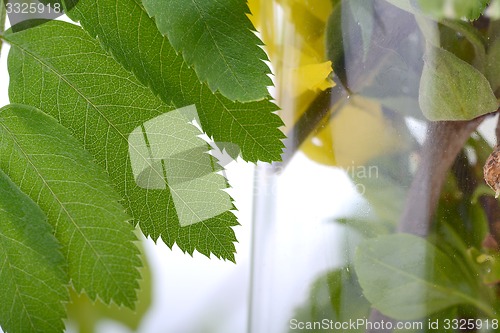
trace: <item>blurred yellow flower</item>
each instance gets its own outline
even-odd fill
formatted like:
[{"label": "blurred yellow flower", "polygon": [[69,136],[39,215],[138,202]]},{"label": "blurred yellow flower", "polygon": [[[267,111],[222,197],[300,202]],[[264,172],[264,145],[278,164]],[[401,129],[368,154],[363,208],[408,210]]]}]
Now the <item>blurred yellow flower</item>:
[{"label": "blurred yellow flower", "polygon": [[[249,0],[248,4],[252,13],[249,17],[260,33],[271,62],[275,76],[275,91],[274,96],[282,109],[279,114],[283,119],[286,127],[290,129],[320,93],[326,89],[334,87],[332,63],[326,56],[325,47],[325,33],[328,19],[333,9],[331,0]],[[300,148],[310,158],[319,163],[347,168],[353,164],[360,165],[377,156],[408,147],[408,142],[400,139],[392,123],[384,117],[380,103],[358,96],[353,96],[347,101],[342,101],[343,105],[330,120],[325,120],[320,128],[316,129]]]},{"label": "blurred yellow flower", "polygon": [[[291,126],[296,119],[302,114],[318,92],[329,88],[335,85],[331,78],[332,72],[331,62],[326,59],[324,48],[324,33],[327,19],[332,8],[330,1],[324,0],[250,0],[248,4],[252,14],[250,18],[260,33],[275,73],[276,99],[283,109],[281,115],[287,126]],[[295,99],[307,92],[312,92],[316,94],[307,94],[307,102],[298,103],[302,107],[298,108]]]}]

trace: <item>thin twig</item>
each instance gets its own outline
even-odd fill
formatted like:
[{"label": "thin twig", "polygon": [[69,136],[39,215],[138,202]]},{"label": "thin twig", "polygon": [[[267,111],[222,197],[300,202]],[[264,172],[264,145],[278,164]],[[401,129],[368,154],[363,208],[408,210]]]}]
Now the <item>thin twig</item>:
[{"label": "thin twig", "polygon": [[342,85],[340,83],[333,87],[321,92],[310,105],[295,124],[289,133],[287,133],[287,138],[284,143],[286,148],[282,157],[283,162],[281,164],[282,166],[286,166],[309,136],[318,128],[322,121],[331,115],[331,110],[332,106],[336,105],[339,101],[347,99],[348,94]]}]

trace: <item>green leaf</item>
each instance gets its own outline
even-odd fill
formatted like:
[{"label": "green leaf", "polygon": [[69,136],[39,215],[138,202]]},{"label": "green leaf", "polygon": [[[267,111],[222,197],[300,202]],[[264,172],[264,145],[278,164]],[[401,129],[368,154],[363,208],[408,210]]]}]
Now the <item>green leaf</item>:
[{"label": "green leaf", "polygon": [[[476,28],[470,23],[462,21],[445,19],[440,21],[445,27],[449,28],[449,32],[447,33],[441,29],[441,45],[445,45],[447,42],[457,48],[456,52],[451,51],[453,48],[447,50],[457,55],[467,53],[460,49],[460,45],[463,43],[457,41],[457,34],[463,36],[470,44],[474,50],[474,54],[473,63],[474,67],[483,72],[486,61],[486,40]],[[470,48],[467,44],[467,49],[471,49]]]},{"label": "green leaf", "polygon": [[149,87],[167,104],[179,108],[191,105],[196,105],[203,130],[216,141],[230,143],[239,146],[244,160],[255,162],[259,160],[268,162],[280,160],[283,146],[281,140],[285,135],[278,129],[282,124],[282,120],[272,112],[277,110],[276,106],[267,100],[249,103],[234,102],[217,93],[214,94],[206,84],[201,84],[196,74],[170,44],[167,38],[162,36],[154,22],[144,10],[139,0],[123,0],[119,2],[112,0],[95,1],[91,0],[82,0],[67,14],[71,19],[79,21],[84,29],[92,36],[98,39],[117,61],[128,70],[132,71],[141,82]]},{"label": "green leaf", "polygon": [[448,1],[442,0],[419,0],[415,2],[411,0],[386,0],[390,3],[406,11],[415,13],[419,12],[432,17],[435,19],[443,19],[443,18],[475,20],[479,18],[481,14],[485,11],[490,0],[452,0]]},{"label": "green leaf", "polygon": [[470,252],[472,257],[482,270],[482,279],[485,284],[498,284],[500,281],[500,255],[497,253],[492,253],[490,254],[486,253],[482,253],[475,249],[472,249]]},{"label": "green leaf", "polygon": [[360,217],[347,217],[334,220],[338,223],[346,226],[357,232],[362,236],[366,238],[371,238],[383,235],[389,234],[394,229],[390,223],[385,222],[381,221],[371,220],[366,218]]},{"label": "green leaf", "polygon": [[[487,7],[490,0],[454,0],[451,1],[453,10],[453,14],[452,18],[460,19],[464,17],[469,20],[477,20]],[[421,3],[434,1],[436,0],[420,0]],[[445,10],[443,6],[443,11]]]},{"label": "green leaf", "polygon": [[343,21],[346,20],[347,12],[341,7],[345,5],[342,1],[332,4],[332,12],[328,19],[325,36],[326,52],[327,58],[332,61],[332,66],[335,70],[335,74],[344,85],[347,85],[346,60],[345,55],[348,50],[347,48],[349,44],[344,45],[344,39],[348,36],[344,27],[343,29]]},{"label": "green leaf", "polygon": [[196,108],[192,106],[185,108],[169,112],[146,122],[132,132],[128,138],[131,165],[137,185],[145,189],[156,190],[165,190],[167,186],[172,196],[180,225],[183,227],[195,224],[219,215],[234,208],[230,196],[224,190],[227,186],[225,178],[216,173],[220,168],[214,158],[207,153],[209,145],[198,137],[200,131],[187,121],[196,118]]},{"label": "green leaf", "polygon": [[363,295],[361,287],[358,282],[358,278],[352,267],[348,266],[347,267],[338,269],[328,273],[325,277],[320,278],[313,287],[311,295],[311,299],[321,299],[321,291],[318,289],[326,282],[328,290],[330,305],[334,313],[333,320],[338,321],[344,321],[355,320],[367,317],[370,307],[369,303]]},{"label": "green leaf", "polygon": [[412,12],[414,11],[413,4],[412,6],[411,0],[385,0],[389,3],[405,11]]},{"label": "green leaf", "polygon": [[[230,197],[220,189],[228,186],[222,176],[213,175],[220,169],[207,153],[208,147],[196,136],[202,134],[189,124],[178,119],[183,113],[174,113],[172,105],[166,105],[111,57],[103,51],[98,42],[85,33],[80,27],[62,22],[51,22],[16,34],[7,33],[6,38],[12,45],[9,57],[10,87],[11,100],[39,107],[57,119],[72,132],[107,170],[113,182],[123,196],[131,214],[140,225],[144,234],[156,240],[161,237],[170,248],[176,243],[182,250],[191,254],[196,250],[208,256],[212,253],[217,257],[234,261],[235,237],[232,227],[238,224],[233,213],[228,210],[232,208]],[[170,181],[165,185],[165,177]],[[186,204],[179,207],[183,200]]]},{"label": "green leaf", "polygon": [[[470,247],[467,243],[468,241],[463,239],[461,234],[456,230],[459,228],[454,225],[452,226],[444,221],[437,221],[437,223],[433,225],[434,229],[429,236],[429,241],[436,245],[440,250],[454,260],[454,262],[457,272],[459,271],[464,281],[468,281],[469,286],[476,286],[476,297],[484,299],[488,299],[492,290],[485,288],[477,277],[479,276],[479,270],[477,264],[472,260],[469,249]],[[457,219],[450,219],[449,221],[457,222]]]},{"label": "green leaf", "polygon": [[481,196],[487,196],[487,195],[491,196],[495,195],[494,191],[488,186],[485,184],[479,184],[474,191],[471,197],[471,204],[473,205],[477,205]]},{"label": "green leaf", "polygon": [[434,17],[444,17],[445,13],[445,4],[446,0],[418,0],[417,2],[413,2],[412,5],[416,5],[419,9],[423,11],[423,13],[428,14]]},{"label": "green leaf", "polygon": [[[472,204],[474,197],[477,193],[467,193],[467,190],[460,190],[459,184],[465,180],[456,177],[449,177],[442,191],[440,200],[436,211],[434,215],[434,221],[432,228],[436,234],[435,244],[450,255],[456,256],[460,253],[465,253],[467,248],[474,247],[481,248],[484,240],[490,232],[489,227],[488,218],[483,208],[480,204]],[[447,252],[443,246],[448,243],[452,248]],[[457,164],[468,163],[461,158],[457,160]],[[463,178],[471,176],[464,176],[466,171],[456,174]],[[495,193],[489,189],[488,194],[492,195]],[[476,156],[481,156],[480,152],[478,153],[476,148]],[[486,150],[492,151],[489,145]],[[464,166],[462,170],[466,170],[467,166]],[[482,175],[482,164],[480,168]],[[465,189],[464,184],[461,189]],[[469,142],[474,141],[470,138]],[[430,238],[433,237],[431,232]]]},{"label": "green leaf", "polygon": [[457,304],[468,304],[475,305],[491,316],[491,308],[476,297],[476,292],[462,276],[461,272],[451,258],[423,239],[416,236],[405,234],[396,234],[368,240],[359,246],[355,259],[355,268],[366,298],[371,302],[374,307],[386,315],[401,320],[412,320],[424,317]]},{"label": "green leaf", "polygon": [[116,306],[115,304],[107,305],[98,300],[94,302],[88,298],[85,294],[77,294],[71,291],[71,298],[70,302],[67,306],[68,319],[73,327],[78,329],[78,333],[92,333],[96,332],[98,323],[102,320],[112,320],[126,326],[132,331],[137,331],[143,319],[149,310],[152,302],[153,291],[152,274],[147,258],[141,249],[141,261],[144,263],[140,270],[141,278],[139,282],[139,286],[137,306],[134,310]]},{"label": "green leaf", "polygon": [[[38,206],[17,187],[0,169],[0,290],[2,297],[0,304],[0,321],[3,330],[10,333],[20,332],[63,332],[64,328],[63,319],[65,315],[64,303],[68,301],[68,293],[66,287],[68,280],[65,261],[60,251],[60,246],[52,234],[52,228],[47,222],[47,218]],[[0,117],[4,117],[4,112],[0,111]]]},{"label": "green leaf", "polygon": [[[92,162],[92,158],[70,134],[68,130],[58,124],[56,120],[31,107],[19,105],[10,105],[3,108],[0,114],[0,166],[20,188],[42,208],[54,228],[54,234],[62,246],[62,251],[68,263],[69,276],[77,292],[85,291],[93,301],[98,296],[106,303],[113,301],[118,304],[133,308],[136,297],[137,280],[139,276],[137,269],[141,264],[138,257],[139,251],[133,242],[137,239],[122,206],[118,203],[119,197],[108,184],[108,178],[104,171]],[[48,23],[38,27],[43,29]],[[31,30],[24,32],[29,34]]]},{"label": "green leaf", "polygon": [[440,120],[469,120],[484,114],[496,111],[498,103],[487,79],[479,71],[469,64],[455,56],[455,55],[441,48],[437,48],[429,45],[425,58],[425,62],[420,85],[420,90],[419,101],[422,111],[427,118],[433,121]]},{"label": "green leaf", "polygon": [[246,101],[259,100],[268,96],[267,86],[273,85],[271,80],[267,75],[271,73],[268,67],[262,60],[268,60],[266,54],[261,48],[262,43],[252,30],[254,29],[247,16],[250,12],[245,0],[206,1],[202,0],[144,0],[143,3],[150,16],[154,17],[160,32],[168,37],[171,44],[178,52],[182,52],[186,62],[195,69],[202,82],[207,82],[212,91],[219,91],[225,96],[232,100]]},{"label": "green leaf", "polygon": [[486,67],[486,76],[489,81],[493,91],[500,93],[500,60],[499,62],[500,56],[500,35],[498,38],[494,40],[488,50],[487,57],[486,55],[487,60]]},{"label": "green leaf", "polygon": [[360,26],[363,43],[363,60],[365,60],[369,50],[371,42],[373,32],[374,24],[374,17],[375,13],[374,9],[374,5],[372,1],[360,0],[351,0],[348,4],[351,11],[354,19],[359,26]]},{"label": "green leaf", "polygon": [[[326,320],[336,322],[344,322],[355,321],[369,316],[370,309],[370,305],[363,295],[361,288],[358,283],[356,275],[353,271],[352,267],[344,267],[329,272],[321,276],[312,284],[307,301],[295,310],[293,318],[300,322],[307,323],[319,322]],[[324,329],[294,329],[292,325],[288,332],[324,332]],[[357,328],[350,328],[348,332],[365,332],[365,325],[358,325]]]}]

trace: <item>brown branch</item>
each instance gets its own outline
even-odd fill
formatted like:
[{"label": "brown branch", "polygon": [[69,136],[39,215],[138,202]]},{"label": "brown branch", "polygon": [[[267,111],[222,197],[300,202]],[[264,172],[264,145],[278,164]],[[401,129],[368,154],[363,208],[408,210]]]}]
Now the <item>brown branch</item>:
[{"label": "brown branch", "polygon": [[[409,189],[403,212],[398,227],[398,232],[409,233],[423,237],[427,236],[430,226],[430,221],[435,212],[443,184],[448,171],[471,134],[485,117],[480,117],[470,121],[444,122],[434,122],[429,124],[427,139],[421,149],[419,166]],[[393,322],[394,320],[373,309],[370,315],[370,322]],[[366,333],[390,333],[391,330],[382,331],[368,329]]]},{"label": "brown branch", "polygon": [[442,187],[448,171],[470,135],[474,131],[484,118],[483,116],[470,121],[444,122],[429,123],[428,137],[421,150],[420,163],[419,167],[415,175],[407,196],[405,207],[398,226],[398,232],[409,233],[424,237],[428,234],[431,219],[437,206]]}]

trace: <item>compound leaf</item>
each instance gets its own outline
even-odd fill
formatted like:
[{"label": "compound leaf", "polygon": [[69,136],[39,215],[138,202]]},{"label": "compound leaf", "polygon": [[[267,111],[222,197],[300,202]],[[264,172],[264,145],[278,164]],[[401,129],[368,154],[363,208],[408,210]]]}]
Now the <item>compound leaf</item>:
[{"label": "compound leaf", "polygon": [[101,48],[98,41],[92,38],[80,27],[67,23],[55,21],[14,34],[8,33],[5,37],[12,45],[9,57],[9,72],[17,74],[11,75],[10,88],[10,100],[39,107],[57,119],[84,143],[86,147],[109,173],[112,181],[120,191],[131,214],[140,225],[144,234],[156,240],[161,237],[170,248],[176,243],[182,250],[191,254],[196,250],[208,256],[212,253],[219,258],[234,260],[234,246],[235,236],[232,227],[238,224],[231,210],[233,206],[230,198],[222,189],[228,187],[223,177],[214,173],[221,170],[207,153],[208,148],[197,136],[201,133],[185,119],[183,124],[181,117],[196,116],[196,106],[173,110],[173,105],[166,105]]},{"label": "compound leaf", "polygon": [[[66,287],[68,281],[64,258],[61,253],[59,244],[52,234],[52,227],[48,224],[47,219],[42,210],[11,181],[0,168],[0,290],[2,297],[0,304],[0,320],[3,330],[10,333],[21,332],[63,332],[64,328],[63,319],[65,315],[63,303],[68,301],[68,293]],[[0,117],[4,118],[4,113],[0,111]],[[0,120],[1,127],[4,122]]]},{"label": "compound leaf", "polygon": [[263,44],[252,31],[253,27],[247,16],[249,9],[245,0],[217,0],[213,1],[199,0],[147,0],[142,1],[150,16],[154,17],[161,34],[167,36],[172,45],[177,51],[182,52],[185,60],[190,66],[194,66],[195,71],[203,82],[207,82],[212,91],[218,90],[225,96],[232,100],[247,101],[257,100],[265,98],[268,94],[267,87],[273,83],[268,76],[270,70],[263,60],[268,60],[266,54],[259,46]]},{"label": "compound leaf", "polygon": [[69,276],[75,289],[79,292],[84,290],[92,300],[99,296],[106,304],[113,300],[116,304],[134,308],[139,275],[137,268],[141,265],[138,249],[133,242],[137,239],[123,207],[118,203],[119,197],[108,183],[108,177],[102,169],[92,162],[92,158],[70,134],[68,130],[59,124],[55,119],[32,107],[12,104],[3,108],[0,114],[0,166],[16,184],[42,208],[54,230],[55,236],[62,246],[62,251],[67,261]]},{"label": "compound leaf", "polygon": [[196,105],[203,130],[217,142],[231,143],[238,146],[244,160],[255,162],[259,160],[268,162],[280,160],[283,146],[281,140],[285,135],[278,129],[282,124],[281,119],[274,112],[278,108],[268,100],[248,103],[234,102],[218,93],[214,94],[206,84],[201,84],[196,72],[190,67],[171,45],[168,39],[159,32],[153,19],[149,17],[139,0],[123,0],[119,2],[112,0],[80,0],[71,11],[67,13],[70,18],[81,23],[82,27],[92,36],[98,39],[106,50],[123,66],[134,73],[141,82],[149,87],[167,104],[180,108],[190,105]]}]

